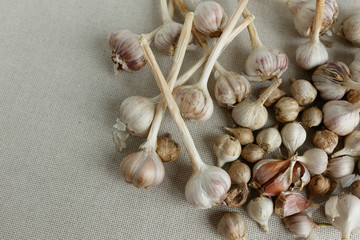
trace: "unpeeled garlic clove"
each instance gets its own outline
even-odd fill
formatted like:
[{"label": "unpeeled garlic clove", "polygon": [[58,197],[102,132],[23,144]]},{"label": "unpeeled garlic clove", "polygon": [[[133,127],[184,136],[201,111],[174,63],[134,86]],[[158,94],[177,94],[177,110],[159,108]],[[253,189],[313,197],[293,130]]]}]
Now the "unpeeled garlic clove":
[{"label": "unpeeled garlic clove", "polygon": [[237,161],[232,162],[231,166],[228,171],[228,173],[232,181],[236,184],[247,184],[249,181],[251,177],[251,171],[250,167],[246,164],[239,161],[240,160],[235,160]]},{"label": "unpeeled garlic clove", "polygon": [[261,160],[265,154],[265,151],[259,146],[255,144],[249,144],[245,146],[242,151],[241,156],[242,157],[247,161],[252,163],[257,162]]},{"label": "unpeeled garlic clove", "polygon": [[274,151],[280,147],[282,141],[280,133],[276,127],[271,127],[273,128],[268,128],[261,131],[260,131],[256,137],[256,143],[267,153],[273,152]]},{"label": "unpeeled garlic clove", "polygon": [[283,220],[287,229],[296,236],[299,237],[308,239],[308,238],[312,233],[313,235],[313,229],[317,228],[318,227],[307,214],[303,213],[296,213],[296,214],[286,217]]},{"label": "unpeeled garlic clove", "polygon": [[329,155],[333,152],[338,143],[338,136],[333,132],[326,129],[322,130],[320,130],[315,132],[313,136],[312,141],[315,147],[317,147],[323,150]]},{"label": "unpeeled garlic clove", "polygon": [[354,172],[355,166],[357,159],[349,156],[343,156],[341,157],[333,158],[329,160],[329,163],[326,172],[327,176],[328,175],[335,180],[339,180],[344,177],[351,175]]},{"label": "unpeeled garlic clove", "polygon": [[322,122],[323,114],[321,110],[317,107],[312,107],[308,109],[307,109],[302,113],[301,117],[301,121],[303,125],[309,127],[309,128],[319,126]]},{"label": "unpeeled garlic clove", "polygon": [[254,142],[254,136],[251,130],[252,129],[240,127],[234,128],[228,128],[226,127],[224,128],[232,134],[233,134],[235,138],[239,141],[242,146],[243,144],[243,146]]},{"label": "unpeeled garlic clove", "polygon": [[304,128],[300,124],[296,122],[291,122],[293,123],[288,123],[282,128],[281,132],[282,140],[282,144],[287,148],[289,156],[293,156],[298,148],[305,142],[306,138],[306,132]]},{"label": "unpeeled garlic clove", "polygon": [[292,78],[291,81],[290,91],[291,97],[292,97],[297,101],[299,105],[307,105],[311,103],[315,100],[317,95],[317,91],[315,87],[308,81],[303,79],[298,79]]},{"label": "unpeeled garlic clove", "polygon": [[266,197],[261,196],[256,198],[255,198],[250,201],[247,206],[247,212],[252,219],[258,223],[262,231],[266,232],[264,233],[269,233],[269,230],[268,221],[271,216],[273,212],[274,207],[273,202],[272,200]]},{"label": "unpeeled garlic clove", "polygon": [[239,158],[241,151],[241,146],[239,141],[235,138],[227,134],[223,134],[221,135],[215,139],[215,142],[213,148],[218,161],[218,167],[222,167],[225,163],[234,161]]},{"label": "unpeeled garlic clove", "polygon": [[159,156],[163,162],[171,162],[177,159],[180,154],[180,146],[177,142],[172,139],[170,134],[169,134],[162,137],[158,138],[157,143],[157,147],[156,151]]},{"label": "unpeeled garlic clove", "polygon": [[304,44],[300,45],[296,50],[296,61],[300,67],[306,70],[309,70],[326,63],[329,59],[329,56],[326,48],[322,42],[320,41],[313,42],[309,41]]},{"label": "unpeeled garlic clove", "polygon": [[278,121],[283,123],[285,122],[289,122],[294,121],[297,117],[300,111],[301,111],[305,108],[300,107],[297,101],[294,99],[290,97],[283,97],[275,104],[274,108],[275,112],[275,116]]},{"label": "unpeeled garlic clove", "polygon": [[222,217],[217,225],[217,229],[220,235],[224,238],[230,240],[245,240],[247,233],[247,224],[245,219],[240,213],[234,212],[226,212]]},{"label": "unpeeled garlic clove", "polygon": [[319,195],[323,195],[329,192],[331,186],[330,179],[320,174],[321,175],[316,175],[312,177],[308,185],[310,194],[309,197],[309,199],[311,199],[315,196]]},{"label": "unpeeled garlic clove", "polygon": [[342,26],[342,30],[345,37],[347,39],[355,46],[358,47],[360,47],[360,12],[359,14],[360,8],[355,8],[357,9],[353,9],[353,10],[349,15],[345,17]]},{"label": "unpeeled garlic clove", "polygon": [[350,191],[352,194],[360,199],[360,180],[357,180],[353,182],[350,186]]},{"label": "unpeeled garlic clove", "polygon": [[[286,92],[285,92],[278,88],[276,88],[270,95],[267,99],[264,104],[266,107],[270,107],[274,105],[278,100],[286,95]],[[265,87],[260,90],[260,96],[265,90],[269,87]]]},{"label": "unpeeled garlic clove", "polygon": [[245,184],[235,185],[235,184],[231,186],[227,194],[227,196],[225,200],[224,199],[224,204],[230,207],[239,207],[243,205],[247,200],[249,192],[247,185]]},{"label": "unpeeled garlic clove", "polygon": [[304,211],[310,208],[318,208],[319,205],[310,201],[302,196],[300,193],[290,192],[282,192],[277,198],[275,202],[275,213],[281,217],[282,218],[293,215],[300,212]]},{"label": "unpeeled garlic clove", "polygon": [[349,65],[350,72],[351,74],[352,80],[356,82],[360,82],[360,50],[358,50],[354,57],[354,58],[353,62]]},{"label": "unpeeled garlic clove", "polygon": [[328,164],[328,157],[325,151],[319,148],[314,148],[306,151],[303,155],[304,156],[297,156],[296,160],[302,162],[312,174],[320,174],[326,171]]},{"label": "unpeeled garlic clove", "polygon": [[308,184],[310,181],[311,177],[310,173],[303,163],[296,161],[293,168],[292,178],[293,188],[297,189],[302,190],[304,186],[308,185]]},{"label": "unpeeled garlic clove", "polygon": [[212,1],[206,1],[204,2],[200,2],[196,7],[194,13],[194,25],[197,30],[202,33],[212,38],[216,38],[220,36],[227,22],[228,18],[222,6],[216,2]]},{"label": "unpeeled garlic clove", "polygon": [[359,130],[355,130],[348,135],[347,135],[344,141],[344,148],[336,152],[331,156],[332,158],[345,155],[351,156],[355,157],[360,156],[360,143],[359,145],[360,139],[360,132]]}]

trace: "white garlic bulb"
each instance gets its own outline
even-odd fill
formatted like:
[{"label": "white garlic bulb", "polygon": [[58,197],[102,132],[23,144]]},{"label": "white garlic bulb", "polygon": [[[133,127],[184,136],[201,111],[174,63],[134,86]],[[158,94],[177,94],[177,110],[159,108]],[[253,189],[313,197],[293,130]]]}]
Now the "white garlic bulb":
[{"label": "white garlic bulb", "polygon": [[307,105],[311,103],[315,100],[317,95],[317,91],[315,87],[308,81],[303,79],[298,79],[292,78],[291,81],[290,91],[291,97],[292,97],[297,101],[299,105]]},{"label": "white garlic bulb", "polygon": [[324,64],[328,61],[329,57],[328,52],[326,48],[322,42],[319,40],[314,42],[310,41],[303,44],[299,46],[296,50],[296,61],[300,67],[301,67],[306,70],[309,70],[318,66]]},{"label": "white garlic bulb", "polygon": [[338,135],[333,132],[326,129],[324,130],[320,130],[315,132],[313,136],[312,141],[315,147],[317,147],[323,150],[328,154],[331,154],[334,150],[338,143]]},{"label": "white garlic bulb", "polygon": [[325,151],[319,148],[314,148],[306,151],[303,155],[304,156],[297,156],[297,161],[299,161],[303,163],[311,173],[316,174],[320,174],[326,171],[328,163],[328,157]]},{"label": "white garlic bulb", "polygon": [[[303,213],[298,213],[287,217],[283,219],[286,227],[292,233],[296,236],[299,237],[308,239],[317,239],[314,235],[313,229],[318,227],[307,214]],[[313,236],[313,238],[310,238],[310,236]]]},{"label": "white garlic bulb", "polygon": [[319,126],[322,122],[323,114],[321,110],[317,107],[312,107],[308,109],[307,109],[302,113],[301,117],[301,121],[303,125],[310,128],[312,127]]},{"label": "white garlic bulb", "polygon": [[334,132],[340,136],[344,136],[352,132],[359,123],[360,104],[353,105],[343,100],[333,100],[328,102],[324,105],[322,110],[324,114],[323,121],[325,126],[330,130]]},{"label": "white garlic bulb", "polygon": [[219,37],[221,34],[227,22],[227,16],[222,6],[214,1],[205,1],[198,4],[195,9],[194,14],[194,25],[197,30],[202,33],[210,37]]},{"label": "white garlic bulb", "polygon": [[145,137],[148,135],[155,113],[156,106],[159,98],[157,97],[153,98],[149,98],[138,96],[132,96],[127,98],[121,103],[120,108],[120,114],[119,118],[121,122],[125,124],[130,133],[136,136]]},{"label": "white garlic bulb", "polygon": [[239,141],[235,138],[227,134],[223,134],[221,135],[215,139],[215,142],[213,148],[218,161],[217,167],[222,167],[225,163],[234,161],[240,157],[241,151],[241,146]]},{"label": "white garlic bulb", "polygon": [[247,224],[245,219],[240,213],[234,212],[226,212],[222,217],[217,225],[217,229],[220,235],[224,238],[228,240],[245,240],[247,233],[248,229],[247,228]]},{"label": "white garlic bulb", "polygon": [[346,92],[352,89],[360,90],[360,83],[351,80],[350,70],[345,63],[338,61],[334,62],[331,62],[327,64],[322,65],[316,69],[312,76],[313,83],[318,90],[322,99],[326,100],[335,100],[340,99],[344,96]]},{"label": "white garlic bulb", "polygon": [[349,240],[351,233],[360,233],[360,199],[350,194],[344,194],[339,196],[333,196],[329,198],[325,205],[325,214],[328,219],[334,227],[341,231],[342,235],[342,240]]},{"label": "white garlic bulb", "polygon": [[354,172],[355,166],[357,159],[353,157],[347,156],[343,156],[341,157],[333,158],[329,160],[328,166],[326,172],[331,178],[335,180],[339,180],[345,177],[350,175]]},{"label": "white garlic bulb", "polygon": [[330,157],[336,157],[346,155],[355,157],[360,156],[360,131],[358,130],[354,130],[353,132],[346,136],[345,140],[344,141],[344,148],[335,153]]},{"label": "white garlic bulb", "polygon": [[290,97],[283,97],[274,105],[275,115],[276,119],[280,122],[290,122],[295,121],[297,117],[300,111],[301,111],[305,108],[299,106],[298,102],[294,99]]},{"label": "white garlic bulb", "polygon": [[360,47],[360,8],[355,8],[350,14],[344,18],[342,29],[344,35],[346,39],[348,39],[354,46],[359,47]]},{"label": "white garlic bulb", "polygon": [[283,145],[287,148],[289,156],[293,156],[298,148],[305,142],[306,138],[306,132],[302,125],[296,122],[291,122],[293,123],[288,123],[282,128],[281,133],[282,141]]},{"label": "white garlic bulb", "polygon": [[253,199],[248,203],[247,208],[247,212],[252,219],[258,223],[260,227],[264,232],[268,233],[269,231],[268,221],[271,216],[273,212],[274,206],[272,200],[266,197],[261,196]]},{"label": "white garlic bulb", "polygon": [[352,80],[356,82],[360,82],[360,50],[358,50],[358,51],[355,55],[353,62],[349,65],[350,72],[351,74]]},{"label": "white garlic bulb", "polygon": [[232,107],[235,104],[247,98],[251,91],[251,86],[248,80],[244,76],[237,74],[233,72],[226,71],[225,69],[220,70],[222,71],[217,70],[214,75],[216,80],[214,88],[215,97],[219,105],[222,106]]},{"label": "white garlic bulb", "polygon": [[258,133],[256,137],[256,143],[267,153],[273,152],[274,151],[280,147],[282,141],[280,133],[277,128],[278,127],[273,127],[262,130]]}]

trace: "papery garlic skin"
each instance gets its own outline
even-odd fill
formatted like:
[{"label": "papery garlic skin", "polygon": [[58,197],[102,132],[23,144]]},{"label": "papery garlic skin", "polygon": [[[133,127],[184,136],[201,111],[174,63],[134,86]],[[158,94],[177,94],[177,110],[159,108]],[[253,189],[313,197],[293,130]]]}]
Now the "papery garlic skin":
[{"label": "papery garlic skin", "polygon": [[282,128],[281,132],[282,140],[282,144],[287,148],[289,155],[290,156],[294,155],[297,149],[305,142],[306,138],[306,132],[304,128],[300,124],[296,122],[291,122],[293,123],[288,123]]},{"label": "papery garlic skin", "polygon": [[347,39],[355,46],[358,47],[360,47],[360,8],[355,8],[351,14],[344,18],[343,26],[342,30],[345,37]]},{"label": "papery garlic skin", "polygon": [[156,151],[160,158],[163,162],[171,162],[177,159],[180,154],[180,146],[177,142],[172,139],[170,135],[166,135],[157,139],[157,147]]},{"label": "papery garlic skin", "polygon": [[302,162],[298,161],[296,161],[293,167],[292,179],[293,187],[294,189],[298,189],[301,190],[309,183],[311,179],[311,175],[307,167]]},{"label": "papery garlic skin", "polygon": [[310,194],[309,199],[317,195],[323,195],[327,193],[330,189],[330,180],[322,175],[314,175],[316,176],[312,177],[308,185],[309,190]]},{"label": "papery garlic skin", "polygon": [[221,135],[215,139],[215,142],[213,148],[218,161],[217,167],[222,167],[225,163],[234,161],[239,158],[239,157],[241,153],[241,146],[239,141],[235,138],[227,134],[223,134]]},{"label": "papery garlic skin", "polygon": [[273,127],[272,128],[268,128],[261,131],[260,131],[256,137],[256,143],[267,153],[273,152],[274,151],[279,148],[282,142],[281,136],[280,133],[277,128]]},{"label": "papery garlic skin", "polygon": [[329,160],[328,166],[326,172],[326,174],[335,180],[339,180],[345,177],[350,175],[354,172],[355,166],[357,159],[349,156],[343,156],[341,157],[333,158]]},{"label": "papery garlic skin", "polygon": [[292,215],[283,219],[286,227],[289,231],[298,237],[304,238],[308,238],[313,231],[314,228],[318,227],[307,214],[303,213],[298,213],[293,215]]},{"label": "papery garlic skin", "polygon": [[299,65],[301,67],[306,70],[309,70],[326,63],[328,61],[329,57],[326,47],[319,41],[318,41],[314,43],[312,42],[308,42],[299,46],[296,50],[296,61]]},{"label": "papery garlic skin", "polygon": [[303,79],[297,79],[299,80],[292,78],[294,79],[291,79],[290,93],[293,98],[297,101],[299,105],[307,105],[311,103],[316,99],[317,95],[317,91],[315,87],[308,81]]},{"label": "papery garlic skin", "polygon": [[[154,41],[155,48],[159,51],[169,55],[174,55],[177,46],[177,42],[179,38],[183,25],[172,21],[164,24],[162,28],[157,32],[155,36]],[[189,44],[192,43],[192,35],[189,40]]]},{"label": "papery garlic skin", "polygon": [[155,113],[156,105],[157,103],[154,97],[153,99],[139,96],[132,96],[127,98],[121,103],[120,108],[120,114],[119,118],[121,122],[125,124],[127,128],[130,132],[133,135],[141,137],[145,137],[148,135]]},{"label": "papery garlic skin", "polygon": [[338,143],[338,136],[333,132],[326,129],[324,130],[316,131],[313,136],[312,141],[315,147],[317,147],[323,150],[329,155],[333,152]]},{"label": "papery garlic skin", "polygon": [[356,82],[360,82],[360,51],[359,49],[355,55],[353,62],[349,65],[350,72],[351,74],[352,80]]},{"label": "papery garlic skin", "polygon": [[309,127],[314,127],[318,126],[322,123],[323,115],[322,111],[317,107],[312,107],[308,109],[307,109],[302,113],[301,117],[301,121],[304,126]]},{"label": "papery garlic skin", "polygon": [[323,120],[324,124],[327,128],[335,133],[340,136],[344,136],[352,132],[359,123],[360,118],[359,120],[360,105],[353,105],[343,100],[335,100],[329,101],[323,106],[323,111],[324,115]]},{"label": "papery garlic skin", "polygon": [[165,177],[165,169],[163,164],[161,160],[154,150],[155,149],[147,149],[145,148],[140,151],[133,153],[127,156],[121,161],[120,166],[120,172],[123,177],[127,183],[133,184],[137,187],[144,187],[147,189],[158,184],[162,183]]},{"label": "papery garlic skin", "polygon": [[234,212],[226,212],[222,217],[217,225],[217,229],[220,235],[224,238],[230,240],[245,240],[247,233],[247,224],[245,219],[240,213]]},{"label": "papery garlic skin", "polygon": [[146,62],[144,54],[142,49],[139,44],[138,39],[139,41],[139,36],[127,30],[118,30],[110,33],[108,37],[108,43],[111,50],[111,59],[114,63],[114,70],[116,74],[122,71],[130,71],[128,72],[136,71],[140,69],[145,66]]},{"label": "papery garlic skin", "polygon": [[351,233],[358,234],[360,233],[360,199],[350,194],[345,194],[338,196],[333,196],[326,202],[325,207],[325,214],[328,219],[334,227],[341,231],[342,235],[342,240],[349,240]]},{"label": "papery garlic skin", "polygon": [[345,155],[356,157],[360,156],[360,132],[359,130],[355,130],[348,135],[347,135],[344,141],[344,148],[333,154],[332,157],[336,157],[340,156]]},{"label": "papery garlic skin", "polygon": [[241,184],[239,185],[235,184],[231,186],[227,194],[227,196],[225,200],[224,199],[224,204],[230,207],[241,207],[247,200],[249,194],[249,190],[248,189],[247,184]]},{"label": "papery garlic skin", "polygon": [[262,231],[266,232],[264,233],[269,233],[269,230],[268,221],[271,216],[273,212],[274,206],[272,200],[266,197],[261,196],[253,199],[248,203],[247,208],[247,212],[252,219],[258,223]]},{"label": "papery garlic skin", "polygon": [[187,200],[194,208],[203,209],[210,208],[217,205],[221,204],[224,200],[231,185],[231,180],[227,172],[220,168],[213,166],[204,164],[204,166],[201,166],[200,171],[194,171],[190,178],[187,182],[185,189],[185,196]]},{"label": "papery garlic skin", "polygon": [[301,194],[293,192],[282,192],[277,198],[275,202],[275,213],[281,217],[282,218],[287,217],[292,215],[303,211],[310,208],[317,208],[319,205],[312,202],[302,196]]},{"label": "papery garlic skin", "polygon": [[274,105],[275,115],[276,119],[280,122],[290,122],[295,121],[299,113],[303,108],[298,106],[298,102],[294,99],[290,97],[283,97]]},{"label": "papery garlic skin", "polygon": [[210,37],[216,38],[220,36],[227,22],[228,18],[222,6],[216,2],[212,1],[205,1],[198,4],[195,9],[194,14],[194,25],[197,30],[202,33]]}]

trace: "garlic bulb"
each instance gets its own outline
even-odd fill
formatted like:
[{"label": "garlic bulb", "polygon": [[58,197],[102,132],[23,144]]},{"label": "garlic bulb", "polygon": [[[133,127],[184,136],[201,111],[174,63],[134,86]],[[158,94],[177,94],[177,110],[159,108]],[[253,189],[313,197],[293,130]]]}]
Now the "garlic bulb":
[{"label": "garlic bulb", "polygon": [[[314,15],[315,15],[316,0],[278,0],[288,7],[289,11],[294,15],[294,24],[297,31],[301,36],[305,37],[309,37],[312,31]],[[336,0],[326,0],[324,10],[320,34],[322,34],[326,32],[334,22],[336,22],[338,16],[339,10]]]},{"label": "garlic bulb", "polygon": [[248,183],[251,177],[251,171],[250,167],[246,164],[243,163],[238,160],[237,160],[232,163],[230,169],[229,167],[228,173],[231,179],[234,183],[239,185]]},{"label": "garlic bulb", "polygon": [[318,126],[322,123],[323,115],[322,111],[317,107],[312,107],[308,109],[307,109],[302,113],[301,117],[301,121],[303,125],[310,128],[313,127]]},{"label": "garlic bulb", "polygon": [[351,74],[352,80],[356,82],[360,82],[360,50],[358,50],[354,57],[354,58],[353,62],[349,65],[350,72]]},{"label": "garlic bulb", "polygon": [[360,199],[350,194],[345,194],[338,196],[333,196],[326,202],[325,207],[325,214],[328,219],[334,227],[341,231],[342,235],[342,240],[349,240],[351,233],[360,233],[360,214],[359,216],[360,208]]},{"label": "garlic bulb", "polygon": [[140,69],[145,66],[146,62],[143,51],[140,46],[138,42],[139,36],[127,30],[118,30],[110,33],[108,39],[108,43],[111,50],[111,59],[114,64],[114,70],[116,74],[120,73],[122,71],[130,71],[128,72],[136,71]]},{"label": "garlic bulb", "polygon": [[120,114],[119,118],[121,122],[125,124],[130,133],[136,136],[145,137],[147,136],[150,129],[151,124],[153,120],[155,113],[156,106],[159,99],[158,97],[153,98],[149,98],[138,96],[132,96],[127,98],[121,103],[120,108]]},{"label": "garlic bulb", "polygon": [[243,146],[251,143],[254,142],[254,136],[252,132],[249,128],[237,127],[239,128],[228,128],[226,127],[224,128],[232,134],[233,134],[235,138],[239,140],[240,144],[243,145]]},{"label": "garlic bulb", "polygon": [[320,130],[315,132],[313,136],[312,141],[315,147],[317,147],[323,150],[329,155],[333,152],[338,143],[338,137],[334,132],[324,129],[326,130]]},{"label": "garlic bulb", "polygon": [[308,185],[310,194],[309,197],[309,199],[313,198],[315,196],[319,195],[323,195],[327,193],[330,189],[330,180],[322,175],[314,175],[316,176],[312,177]]},{"label": "garlic bulb", "polygon": [[[259,37],[256,29],[254,24],[250,23],[248,27],[251,42],[252,50],[245,63],[245,72],[248,77],[248,80],[253,81],[262,81],[271,80],[276,78],[280,78],[287,68],[289,63],[289,60],[285,52],[277,49],[271,48],[264,46]],[[251,15],[247,8],[243,11],[244,18],[245,18]]]},{"label": "garlic bulb", "polygon": [[194,13],[195,14],[194,23],[195,28],[200,32],[210,37],[216,38],[220,36],[227,22],[227,16],[222,6],[214,1],[206,1],[204,2],[200,2],[196,7]]},{"label": "garlic bulb", "polygon": [[214,89],[215,97],[219,105],[222,106],[232,107],[235,104],[247,98],[251,90],[251,86],[248,80],[244,76],[237,74],[233,72],[226,71],[225,69],[220,70],[222,71],[217,70],[214,75],[216,80]]},{"label": "garlic bulb", "polygon": [[255,130],[259,129],[263,127],[267,121],[268,117],[268,113],[266,109],[263,105],[266,100],[271,93],[275,89],[281,84],[281,79],[276,79],[274,83],[254,102],[251,102],[246,100],[241,102],[234,107],[232,111],[232,117],[235,122],[240,126],[250,128],[251,130]]},{"label": "garlic bulb", "polygon": [[186,6],[190,11],[194,11],[196,7],[202,0],[184,0],[184,2]]},{"label": "garlic bulb", "polygon": [[276,119],[280,122],[290,122],[295,121],[297,117],[300,111],[301,111],[305,108],[299,106],[298,102],[294,99],[290,97],[283,97],[274,105],[275,115]]},{"label": "garlic bulb", "polygon": [[277,128],[278,127],[272,127],[270,128],[265,129],[261,131],[260,131],[256,137],[256,143],[267,153],[273,152],[274,151],[280,147],[281,143],[282,142],[280,133]]},{"label": "garlic bulb", "polygon": [[317,95],[317,91],[315,87],[308,81],[303,79],[298,79],[297,81],[294,77],[291,80],[290,92],[291,96],[292,97],[297,101],[299,105],[307,105],[313,102],[315,99]]},{"label": "garlic bulb", "polygon": [[269,233],[269,230],[268,221],[271,216],[273,212],[274,206],[272,200],[266,197],[264,197],[260,196],[260,197],[255,198],[250,201],[247,206],[247,212],[252,219],[258,223],[262,231]]},{"label": "garlic bulb", "polygon": [[360,180],[357,180],[353,182],[350,186],[350,191],[352,194],[360,199]]},{"label": "garlic bulb", "polygon": [[239,158],[241,151],[241,147],[240,143],[237,139],[226,134],[223,134],[216,138],[213,148],[218,161],[217,167],[222,167],[225,163],[234,161]]},{"label": "garlic bulb", "polygon": [[319,38],[320,32],[322,26],[323,20],[323,15],[325,3],[325,0],[316,0],[316,10],[314,18],[313,27],[311,35],[311,39],[307,42],[299,46],[296,50],[296,61],[303,69],[308,70],[318,66],[327,62],[329,57],[327,51],[325,47],[321,42]]},{"label": "garlic bulb", "polygon": [[133,184],[137,187],[144,187],[147,189],[151,187],[159,184],[163,182],[165,175],[165,169],[163,164],[161,160],[153,148],[148,149],[144,147],[141,150],[141,151],[133,153],[127,156],[121,161],[120,166],[120,172],[123,177],[127,183]]},{"label": "garlic bulb", "polygon": [[329,160],[328,166],[326,172],[326,174],[330,176],[331,178],[335,180],[339,180],[344,177],[351,175],[354,172],[355,166],[357,159],[349,156],[343,156],[341,157],[333,158]]},{"label": "garlic bulb", "polygon": [[[267,107],[269,107],[275,104],[278,100],[286,95],[286,92],[285,92],[278,88],[276,88],[270,95],[267,99],[264,104]],[[267,87],[260,89],[260,95],[265,92],[268,87]]]},{"label": "garlic bulb", "polygon": [[340,136],[344,136],[352,132],[359,123],[360,104],[353,105],[343,100],[334,100],[326,103],[323,107],[323,111],[324,115],[323,120],[324,124],[327,128],[335,133]]},{"label": "garlic bulb", "polygon": [[230,207],[239,207],[243,205],[247,200],[249,192],[247,185],[245,184],[235,185],[235,184],[231,186],[227,194],[227,196],[225,200],[224,199],[224,204]]},{"label": "garlic bulb", "polygon": [[328,163],[328,157],[325,151],[319,148],[314,148],[306,151],[303,155],[304,156],[297,156],[297,160],[303,163],[308,169],[311,173],[316,174],[320,174],[326,171],[326,170]]},{"label": "garlic bulb", "polygon": [[345,17],[343,22],[342,29],[344,35],[346,39],[348,39],[354,46],[359,47],[360,47],[360,8],[355,8],[357,9],[353,9],[352,13]]},{"label": "garlic bulb", "polygon": [[261,160],[265,154],[265,151],[259,146],[255,144],[249,144],[245,146],[242,151],[241,156],[243,158],[247,161],[252,163],[257,162]]},{"label": "garlic bulb", "polygon": [[306,138],[306,132],[302,125],[296,122],[291,122],[293,123],[288,123],[283,127],[281,131],[282,141],[283,145],[287,148],[289,156],[293,156],[298,148],[305,142]]},{"label": "garlic bulb", "polygon": [[170,134],[169,134],[162,137],[158,138],[157,143],[157,147],[156,151],[159,156],[163,162],[170,162],[176,160],[180,154],[180,146],[177,142],[172,139]]},{"label": "garlic bulb", "polygon": [[230,240],[245,240],[247,233],[247,225],[246,221],[243,216],[239,213],[235,212],[226,212],[222,217],[217,225],[217,229],[220,235],[224,238]]},{"label": "garlic bulb", "polygon": [[316,69],[312,76],[312,79],[315,86],[319,91],[321,97],[325,100],[335,100],[340,99],[344,96],[347,91],[351,89],[360,90],[360,83],[356,82],[351,79],[350,71],[347,65],[341,62],[337,61],[326,64],[322,65]]},{"label": "garlic bulb", "polygon": [[360,143],[359,145],[360,139],[360,131],[358,130],[354,130],[353,132],[346,136],[345,140],[344,141],[344,148],[336,152],[332,155],[333,159],[335,157],[346,155],[356,157],[360,156]]},{"label": "garlic bulb", "polygon": [[282,192],[277,198],[275,202],[275,213],[281,217],[282,218],[287,217],[306,210],[310,208],[314,209],[318,208],[319,205],[314,203],[303,197],[300,193],[290,192]]},{"label": "garlic bulb", "polygon": [[309,236],[314,236],[311,234],[314,234],[313,229],[318,227],[307,214],[303,213],[298,213],[287,217],[283,219],[286,227],[289,231],[295,235],[295,236],[308,239]]}]

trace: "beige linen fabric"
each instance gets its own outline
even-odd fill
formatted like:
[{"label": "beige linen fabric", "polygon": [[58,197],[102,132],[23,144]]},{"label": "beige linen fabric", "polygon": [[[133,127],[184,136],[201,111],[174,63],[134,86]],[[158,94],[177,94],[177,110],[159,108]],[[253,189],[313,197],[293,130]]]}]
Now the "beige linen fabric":
[{"label": "beige linen fabric", "polygon": [[[151,0],[84,0],[31,0],[1,0],[0,5],[0,200],[0,239],[221,239],[216,230],[216,224],[225,211],[237,211],[244,215],[248,224],[248,239],[293,239],[292,235],[285,229],[280,219],[274,215],[270,218],[270,235],[263,234],[254,221],[250,220],[243,208],[231,209],[221,206],[206,210],[196,210],[189,205],[184,196],[185,183],[191,174],[191,166],[183,146],[180,160],[166,164],[166,177],[164,183],[147,191],[125,183],[118,170],[121,159],[128,154],[137,150],[144,139],[131,137],[128,142],[128,149],[121,153],[116,153],[111,133],[121,101],[132,95],[155,97],[159,92],[148,66],[137,72],[114,76],[107,46],[107,33],[120,28],[126,28],[136,33],[150,32],[161,24],[159,1]],[[290,77],[310,79],[310,74],[303,71],[296,65],[294,53],[297,46],[305,41],[295,32],[291,14],[274,0],[250,0],[249,8],[256,17],[255,22],[264,44],[285,50],[290,58],[290,67],[284,75],[283,89],[288,89]],[[203,160],[212,165],[216,161],[211,147],[215,137],[224,132],[223,126],[233,126],[229,111],[216,105],[213,117],[205,123],[187,123]],[[219,60],[227,69],[242,73],[245,60],[251,50],[247,33],[243,32],[228,48]],[[323,38],[333,42],[329,51],[331,60],[341,60],[348,64],[352,61],[355,50],[346,40],[334,36]],[[168,112],[162,124],[161,133],[170,132],[177,141],[181,142],[178,131]],[[316,230],[320,239],[340,239],[340,234],[336,229],[323,227]],[[203,54],[201,50],[187,53],[183,71],[188,68]],[[360,4],[360,0],[338,0],[342,13]],[[156,53],[157,59],[166,75],[170,65],[170,57]],[[237,1],[233,1],[220,1],[229,16]],[[312,215],[317,222],[325,221],[322,207]],[[257,96],[259,88],[270,83],[254,84],[253,100]],[[208,87],[213,90],[214,80],[211,76]],[[273,114],[271,120],[268,125],[273,124]],[[351,239],[359,239],[358,234]]]}]

